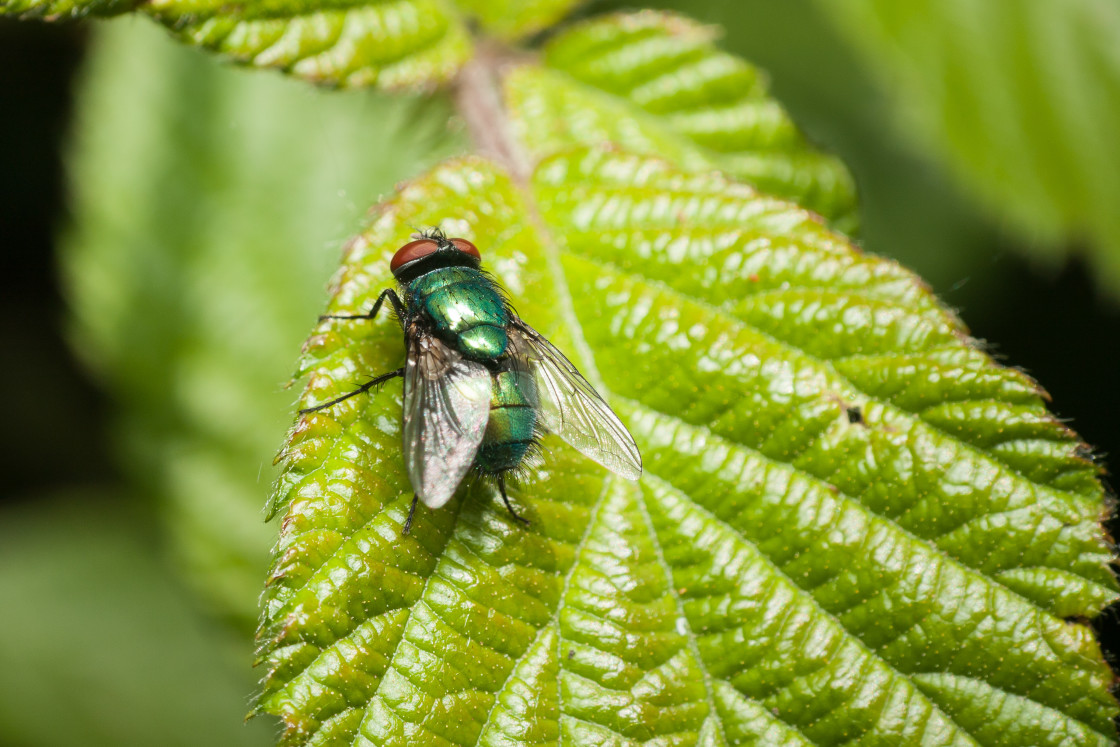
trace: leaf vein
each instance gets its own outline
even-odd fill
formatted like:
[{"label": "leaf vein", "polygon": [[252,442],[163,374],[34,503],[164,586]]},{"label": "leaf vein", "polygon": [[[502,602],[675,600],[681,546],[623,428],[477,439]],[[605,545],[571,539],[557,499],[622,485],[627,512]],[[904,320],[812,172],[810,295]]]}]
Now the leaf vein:
[{"label": "leaf vein", "polygon": [[[864,643],[862,639],[846,627],[841,620],[819,604],[815,597],[801,586],[753,542],[745,537],[734,527],[669,482],[652,471],[647,471],[648,479],[661,484],[664,488],[687,498],[697,511],[706,516],[708,520],[721,527],[743,544],[753,549],[756,555],[768,566],[775,577],[782,579],[788,584],[788,588],[801,597],[804,602],[812,606],[822,618],[828,620],[836,631],[860,649],[865,655],[865,660],[875,661],[902,680],[909,682],[909,676],[878,655]],[[914,685],[914,693],[927,704],[929,708],[943,716],[947,722],[953,724],[962,734],[971,736],[968,731]],[[804,676],[819,675],[821,669]],[[788,609],[786,614],[793,614]]]},{"label": "leaf vein", "polygon": [[665,579],[668,591],[674,601],[678,617],[684,624],[688,649],[700,669],[704,684],[706,704],[724,742],[729,744],[722,721],[715,706],[712,681],[712,677],[700,653],[695,634],[685,613],[682,601],[677,591],[672,571],[664,556],[660,541],[656,534],[646,503],[644,492],[639,488],[638,504],[661,571],[665,574]]}]

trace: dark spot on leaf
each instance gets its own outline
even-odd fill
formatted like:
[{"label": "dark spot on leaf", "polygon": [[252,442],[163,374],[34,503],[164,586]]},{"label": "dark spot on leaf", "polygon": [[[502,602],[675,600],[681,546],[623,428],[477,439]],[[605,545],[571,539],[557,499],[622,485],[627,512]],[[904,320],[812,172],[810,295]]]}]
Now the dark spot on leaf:
[{"label": "dark spot on leaf", "polygon": [[846,408],[846,412],[849,422],[853,424],[862,424],[864,423],[862,411],[858,406],[850,406]]}]

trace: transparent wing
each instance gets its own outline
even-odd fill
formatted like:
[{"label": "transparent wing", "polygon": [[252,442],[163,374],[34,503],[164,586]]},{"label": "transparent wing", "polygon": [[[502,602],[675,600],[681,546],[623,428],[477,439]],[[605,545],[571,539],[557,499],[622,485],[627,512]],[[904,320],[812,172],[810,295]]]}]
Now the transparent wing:
[{"label": "transparent wing", "polygon": [[544,426],[586,456],[625,478],[638,480],[642,470],[641,456],[632,436],[607,404],[567,358],[545,338],[520,320],[514,320],[510,336],[516,353],[525,357],[535,375],[541,420]]},{"label": "transparent wing", "polygon": [[472,465],[483,438],[488,419],[491,395],[491,375],[480,363],[466,360],[436,338],[425,335],[418,335],[410,339],[404,380],[403,431],[404,458],[410,479],[417,496],[428,507],[437,508],[447,503]]}]

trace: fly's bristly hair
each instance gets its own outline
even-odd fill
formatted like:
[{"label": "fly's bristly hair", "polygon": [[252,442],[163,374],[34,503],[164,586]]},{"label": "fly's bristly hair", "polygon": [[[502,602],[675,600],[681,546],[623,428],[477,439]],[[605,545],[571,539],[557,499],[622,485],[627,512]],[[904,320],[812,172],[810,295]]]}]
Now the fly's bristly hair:
[{"label": "fly's bristly hair", "polygon": [[411,237],[416,240],[425,239],[430,239],[435,241],[441,245],[448,242],[448,238],[444,230],[438,226],[432,226],[425,229],[418,229],[414,226],[410,226],[415,230]]},{"label": "fly's bristly hair", "polygon": [[507,290],[491,272],[480,267],[477,271],[491,284],[504,306],[506,311],[514,318],[520,318],[514,306]]},{"label": "fly's bristly hair", "polygon": [[502,303],[506,311],[514,318],[520,319],[520,315],[517,312],[508,291],[495,275],[487,269],[479,267],[474,269],[491,287]]},{"label": "fly's bristly hair", "polygon": [[511,482],[522,483],[530,479],[543,464],[543,458],[546,450],[543,444],[542,439],[546,432],[538,426],[534,426],[534,434],[521,461],[516,467],[506,470],[492,471],[486,470],[477,464],[471,469],[475,476],[475,482],[481,479],[493,479],[495,484],[499,475],[503,475],[507,480],[507,485]]}]

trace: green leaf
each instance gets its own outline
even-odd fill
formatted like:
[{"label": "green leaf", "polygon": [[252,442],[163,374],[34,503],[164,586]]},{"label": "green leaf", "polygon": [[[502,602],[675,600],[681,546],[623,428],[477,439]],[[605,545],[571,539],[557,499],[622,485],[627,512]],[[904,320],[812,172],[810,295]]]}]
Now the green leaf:
[{"label": "green leaf", "polygon": [[1120,169],[1120,143],[1113,124],[1120,118],[1120,57],[1115,40],[1120,36],[1120,4],[1092,0],[1073,0],[1057,3],[1026,3],[1013,0],[953,3],[864,0],[842,3],[818,3],[896,96],[904,130],[946,159],[962,184],[1035,240],[1031,248],[1041,255],[1056,256],[1066,244],[1088,241],[1103,281],[1120,290]]},{"label": "green leaf", "polygon": [[475,18],[487,32],[504,39],[513,39],[543,30],[554,24],[575,7],[581,4],[582,0],[456,0],[455,4]]},{"label": "green leaf", "polygon": [[544,60],[547,70],[527,65],[508,78],[508,94],[523,143],[537,156],[555,153],[574,144],[615,143],[633,152],[656,154],[692,171],[717,168],[770,194],[790,198],[832,220],[840,230],[851,230],[856,225],[854,185],[839,160],[814,150],[768,91],[763,72],[712,45],[717,31],[675,14],[644,12],[590,20],[567,31],[547,44]]},{"label": "green leaf", "polygon": [[74,227],[64,236],[61,267],[68,282],[72,338],[118,403],[115,433],[130,478],[139,490],[162,501],[171,547],[197,589],[218,609],[252,626],[260,584],[274,532],[261,521],[260,506],[279,432],[289,420],[293,393],[282,388],[293,355],[321,304],[322,289],[338,259],[340,246],[366,207],[397,180],[456,147],[444,131],[446,105],[321,91],[274,76],[248,75],[181,47],[148,22],[125,21],[98,28],[77,108],[76,142],[69,160]]},{"label": "green leaf", "polygon": [[139,9],[170,28],[183,41],[216,52],[230,60],[257,67],[274,68],[313,82],[342,87],[376,87],[382,89],[430,89],[449,80],[473,53],[470,38],[461,20],[444,0],[268,0],[264,3],[247,0],[157,0],[142,4],[129,0],[0,0],[0,14],[53,19],[115,15]]},{"label": "green leaf", "polygon": [[25,496],[19,504],[7,503],[0,512],[0,596],[6,601],[0,625],[0,729],[5,743],[46,747],[88,745],[193,747],[198,745],[263,746],[273,741],[266,724],[244,724],[241,704],[253,685],[246,666],[248,642],[214,625],[167,566],[148,520],[127,502],[91,491],[62,495]]},{"label": "green leaf", "polygon": [[[333,310],[364,311],[387,282],[387,260],[417,225],[435,224],[475,240],[522,315],[570,354],[619,411],[643,448],[648,473],[639,485],[618,481],[552,439],[540,468],[513,487],[512,498],[535,523],[526,531],[510,521],[491,484],[470,485],[442,511],[421,511],[411,536],[399,535],[412,493],[400,459],[400,383],[295,423],[269,509],[284,514],[259,635],[265,678],[258,708],[283,718],[289,744],[575,742],[1103,744],[1114,742],[1112,677],[1085,621],[1117,597],[1102,529],[1103,491],[1077,437],[1048,414],[1033,381],[991,362],[913,276],[890,263],[862,255],[812,213],[755,191],[731,176],[801,199],[844,224],[843,190],[829,190],[827,162],[779,127],[705,115],[720,108],[769,111],[743,65],[658,16],[580,26],[553,42],[546,73],[523,68],[506,79],[514,121],[536,163],[504,168],[474,157],[450,161],[399,190],[350,248],[334,285]],[[268,447],[259,440],[288,404],[269,373],[314,313],[321,248],[354,217],[331,212],[339,186],[316,169],[345,169],[347,185],[378,178],[375,153],[401,154],[398,144],[360,118],[340,154],[313,148],[337,139],[307,135],[344,116],[302,88],[294,106],[272,106],[270,96],[195,78],[184,57],[157,75],[133,62],[156,54],[141,49],[107,64],[97,128],[79,170],[81,231],[67,262],[86,351],[128,409],[121,428],[137,466],[169,501],[179,543],[229,609],[243,602],[259,539],[247,537],[250,495]],[[304,405],[341,394],[401,360],[400,332],[385,318],[376,324],[325,322],[308,341],[299,372],[308,376]],[[239,17],[250,49],[269,20],[234,6],[199,7],[180,18],[185,34],[222,26],[210,12]],[[546,110],[567,98],[595,124],[588,135],[529,105],[538,84]],[[637,65],[586,66],[615,45]],[[345,54],[329,82],[368,83],[351,65]],[[266,125],[303,121],[291,141]],[[423,65],[404,79],[423,84],[440,78]],[[660,80],[668,109],[644,86]],[[742,171],[745,153],[766,168]]]},{"label": "green leaf", "polygon": [[131,11],[141,4],[138,0],[0,0],[0,15],[12,15],[28,18],[38,18],[51,21],[76,19],[91,16],[111,16]]},{"label": "green leaf", "polygon": [[[512,500],[534,523],[525,530],[509,518],[492,484],[470,484],[443,510],[419,510],[410,536],[399,535],[412,495],[400,453],[400,383],[298,419],[290,433],[271,509],[284,514],[258,638],[265,677],[258,708],[283,718],[286,744],[628,744],[652,741],[686,744],[1112,744],[1117,705],[1108,692],[1113,678],[1085,621],[1118,596],[1100,520],[1104,494],[1076,436],[1047,413],[1038,386],[1022,373],[993,364],[916,278],[893,263],[861,254],[811,213],[713,173],[698,174],[616,149],[574,150],[545,159],[526,183],[483,159],[455,159],[403,187],[353,243],[333,289],[331,312],[364,312],[389,281],[388,260],[416,226],[435,224],[474,241],[524,318],[570,354],[615,406],[641,446],[647,469],[639,485],[613,477],[549,437],[542,466],[514,485]],[[309,376],[301,407],[324,401],[400,364],[404,349],[394,320],[323,322],[307,343],[300,373]]]},{"label": "green leaf", "polygon": [[471,44],[465,28],[448,10],[443,0],[389,0],[358,3],[347,0],[329,0],[308,5],[296,0],[278,0],[269,3],[180,0],[165,0],[152,6],[154,14],[186,41],[216,51],[238,62],[261,67],[274,67],[311,81],[347,87],[376,86],[383,89],[428,88],[447,81],[471,55]]}]

